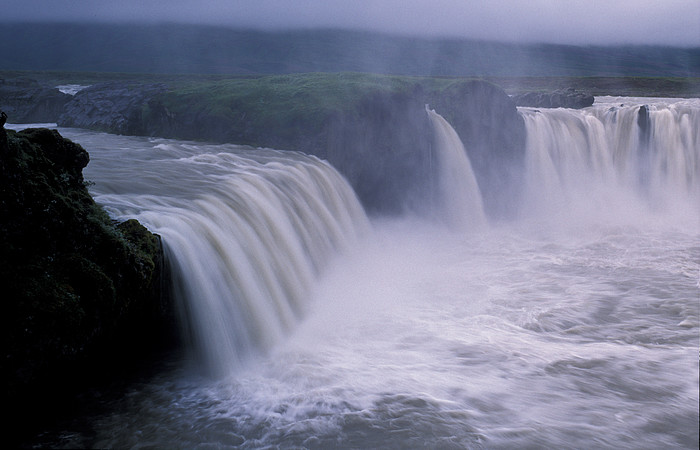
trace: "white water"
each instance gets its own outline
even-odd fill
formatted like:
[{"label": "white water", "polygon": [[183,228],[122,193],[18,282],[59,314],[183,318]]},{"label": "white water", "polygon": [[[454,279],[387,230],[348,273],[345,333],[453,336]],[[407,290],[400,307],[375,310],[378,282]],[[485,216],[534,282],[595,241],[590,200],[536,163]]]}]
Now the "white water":
[{"label": "white water", "polygon": [[156,139],[139,139],[75,131],[67,134],[90,149],[92,159],[98,157],[100,161],[85,172],[86,177],[99,180],[94,189],[95,199],[116,219],[136,218],[162,237],[167,255],[177,278],[175,291],[188,336],[192,339],[198,357],[211,373],[222,375],[238,370],[248,360],[267,351],[289,334],[308,308],[310,290],[334,256],[347,250],[369,226],[361,206],[347,182],[327,163],[299,153],[249,149],[232,145],[206,145]]},{"label": "white water", "polygon": [[[635,99],[614,99],[582,111],[521,111],[527,118],[529,136],[527,184],[520,221],[474,232],[415,218],[372,222],[371,229],[350,243],[340,257],[329,257],[307,286],[302,318],[262,354],[229,376],[213,380],[183,367],[136,386],[110,402],[107,411],[45,439],[54,446],[193,448],[197,446],[257,448],[284,447],[335,448],[698,448],[700,312],[700,204],[697,200],[698,172],[698,101],[690,101],[691,115],[679,114],[662,127],[659,122],[685,105],[666,106],[660,99],[650,108],[657,141],[652,160],[673,160],[680,152],[688,165],[669,172],[669,164],[648,164],[644,177],[637,176],[635,147],[610,144],[634,139],[636,131],[623,125],[635,111],[619,108],[614,126],[609,108]],[[113,214],[155,221],[140,204],[164,202],[160,217],[170,207],[162,197],[179,203],[175,220],[201,208],[200,195],[228,196],[221,179],[247,174],[259,165],[246,162],[244,171],[219,160],[233,148],[111,136],[66,130],[65,135],[85,144],[92,156],[85,176],[98,182],[93,188],[100,201],[111,205]],[[173,168],[184,162],[195,170],[186,176]],[[660,137],[674,123],[680,136]],[[231,244],[217,237],[222,252]]]},{"label": "white water", "polygon": [[435,152],[438,166],[439,184],[438,200],[439,206],[439,214],[444,222],[454,230],[467,231],[482,230],[487,222],[483,207],[482,197],[466,151],[457,133],[445,119],[426,105],[426,110],[435,131]]},{"label": "white water", "polygon": [[86,89],[86,88],[90,87],[89,85],[69,84],[65,85],[59,85],[55,87],[62,93],[74,96],[75,95],[82,90]]},{"label": "white water", "polygon": [[[520,108],[527,125],[527,182],[525,203],[522,211],[525,217],[545,220],[550,224],[562,221],[587,223],[591,217],[609,223],[614,222],[632,224],[640,213],[647,220],[647,211],[667,220],[689,221],[698,226],[696,205],[700,202],[700,100],[671,101],[662,99],[643,99],[603,97],[592,107],[582,111],[566,109],[540,110]],[[637,124],[637,119],[640,104],[648,105],[651,124],[648,141],[644,140]]]}]

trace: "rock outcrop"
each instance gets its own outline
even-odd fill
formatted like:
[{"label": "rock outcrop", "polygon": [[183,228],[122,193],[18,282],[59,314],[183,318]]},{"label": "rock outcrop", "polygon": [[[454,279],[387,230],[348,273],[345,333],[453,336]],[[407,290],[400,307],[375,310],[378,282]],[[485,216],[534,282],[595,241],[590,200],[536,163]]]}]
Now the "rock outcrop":
[{"label": "rock outcrop", "polygon": [[111,82],[97,84],[77,92],[65,106],[57,120],[58,126],[90,129],[128,135],[138,135],[149,134],[149,130],[145,126],[142,119],[143,107],[155,96],[168,88],[163,84],[143,84]]},{"label": "rock outcrop", "polygon": [[594,101],[594,96],[577,90],[573,88],[569,88],[548,92],[529,92],[512,95],[512,97],[517,106],[544,108],[569,108],[578,109],[588,107],[592,105]]},{"label": "rock outcrop", "polygon": [[486,212],[490,217],[498,219],[511,218],[516,214],[519,196],[521,190],[525,148],[526,132],[524,120],[518,112],[514,103],[502,89],[490,83],[478,80],[471,80],[453,84],[442,92],[429,104],[451,124],[460,137],[468,153],[483,198]]},{"label": "rock outcrop", "polygon": [[62,112],[64,107],[73,97],[61,92],[56,88],[43,86],[39,82],[29,79],[17,78],[13,79],[0,79],[0,106],[12,119],[13,123],[54,123]]},{"label": "rock outcrop", "polygon": [[429,91],[417,85],[411,93],[397,92],[366,97],[355,110],[338,112],[321,134],[323,139],[318,147],[305,150],[311,153],[326,150],[320,156],[327,158],[337,169],[347,177],[366,207],[385,212],[419,209],[434,189],[436,163],[431,160],[430,150],[434,137],[425,109],[426,104],[447,119],[456,131],[465,145],[485,201],[485,208],[491,217],[500,218],[512,216],[515,212],[524,157],[525,123],[510,98],[497,86],[478,80],[458,81],[441,91]]},{"label": "rock outcrop", "polygon": [[425,110],[425,99],[420,92],[410,94],[395,92],[367,95],[360,100],[355,108],[337,111],[330,118],[315,139],[301,143],[299,149],[326,159],[348,179],[367,211],[388,214],[400,213],[407,210],[421,210],[428,202],[434,180],[430,159],[430,149],[434,135]]},{"label": "rock outcrop", "polygon": [[432,132],[424,107],[427,103],[450,122],[464,141],[484,197],[487,211],[493,218],[514,215],[525,142],[524,124],[512,100],[497,86],[481,80],[457,80],[448,83],[431,80],[405,79],[359,74],[310,74],[296,76],[216,83],[177,92],[163,84],[144,84],[117,82],[98,84],[80,91],[66,104],[58,122],[60,126],[84,128],[121,134],[226,142],[300,151],[329,160],[349,181],[368,210],[391,214],[418,208],[425,202],[434,181],[430,159]]},{"label": "rock outcrop", "polygon": [[[291,98],[276,102],[277,91],[258,89],[255,104],[234,99],[216,109],[200,99],[212,94],[205,91],[174,100],[166,95],[155,97],[149,101],[143,117],[146,134],[184,139],[197,139],[300,151],[326,159],[348,179],[365,207],[371,212],[394,213],[419,208],[430,194],[433,176],[430,158],[432,131],[425,109],[425,103],[444,116],[454,127],[464,142],[486,199],[487,211],[493,216],[501,217],[513,214],[525,144],[525,126],[513,102],[498,86],[479,80],[461,80],[453,82],[446,87],[419,80],[397,82],[386,79],[373,80],[382,87],[367,83],[356,89],[351,87],[362,76],[338,74],[335,87],[326,80],[317,84],[328,89],[347,89],[345,104],[335,104],[316,92],[305,91],[308,87],[298,88]],[[316,111],[313,120],[303,114],[310,110]],[[338,96],[337,91],[329,90],[326,97]],[[181,104],[194,105],[184,110]]]},{"label": "rock outcrop", "polygon": [[[125,372],[143,355],[174,338],[169,301],[162,289],[164,259],[159,239],[134,220],[116,225],[88,194],[81,170],[88,164],[89,154],[80,146],[63,138],[56,130],[32,129],[17,132],[0,129],[0,144],[2,151],[0,166],[0,282],[2,287],[3,311],[1,316],[2,350],[3,404],[15,406],[14,415],[26,405],[70,390],[78,384],[113,373]],[[36,404],[29,409],[41,409]]]},{"label": "rock outcrop", "polygon": [[643,105],[639,107],[637,118],[637,124],[639,128],[640,132],[640,142],[641,142],[647,145],[651,134],[652,123],[650,118],[649,107],[648,105]]}]

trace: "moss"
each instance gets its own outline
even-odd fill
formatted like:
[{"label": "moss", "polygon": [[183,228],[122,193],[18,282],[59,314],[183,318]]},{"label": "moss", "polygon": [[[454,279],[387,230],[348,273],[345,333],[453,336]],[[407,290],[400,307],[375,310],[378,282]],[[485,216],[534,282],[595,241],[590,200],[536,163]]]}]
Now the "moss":
[{"label": "moss", "polygon": [[282,144],[284,148],[289,148],[306,136],[319,134],[336,112],[354,109],[364,97],[385,92],[396,91],[413,83],[410,78],[355,73],[323,74],[304,74],[247,78],[235,78],[226,80],[193,82],[176,88],[160,96],[141,113],[144,122],[153,121],[155,110],[168,112],[170,121],[165,120],[159,128],[152,123],[146,123],[142,128],[151,130],[149,134],[155,134],[189,139],[193,138],[235,142],[259,146],[273,146]]},{"label": "moss", "polygon": [[9,151],[2,157],[0,185],[0,245],[3,251],[0,261],[0,284],[3,288],[3,312],[1,321],[3,340],[2,374],[5,381],[4,399],[12,401],[30,393],[46,392],[61,385],[71,386],[83,379],[125,365],[151,343],[160,341],[158,321],[163,319],[164,299],[159,293],[162,262],[161,242],[135,220],[116,225],[90,196],[83,181],[82,168],[90,161],[87,152],[80,146],[63,138],[56,130],[34,129],[20,132],[0,130],[7,138]]}]

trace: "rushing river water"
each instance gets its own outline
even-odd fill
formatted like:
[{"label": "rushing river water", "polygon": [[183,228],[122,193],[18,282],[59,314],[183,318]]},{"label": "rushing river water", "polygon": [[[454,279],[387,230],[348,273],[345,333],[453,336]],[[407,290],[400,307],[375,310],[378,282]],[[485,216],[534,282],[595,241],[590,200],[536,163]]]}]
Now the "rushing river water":
[{"label": "rushing river water", "polygon": [[[521,109],[528,125],[527,185],[519,221],[476,226],[468,219],[461,228],[426,218],[374,219],[368,222],[341,180],[318,189],[327,198],[317,207],[333,216],[313,230],[313,238],[327,241],[315,251],[302,238],[302,258],[303,270],[289,274],[286,259],[262,281],[282,270],[288,276],[279,295],[295,297],[293,311],[254,313],[253,344],[237,335],[246,351],[233,357],[215,355],[215,378],[202,369],[202,359],[193,358],[144,382],[131,385],[122,396],[106,399],[101,412],[78,421],[76,426],[43,437],[54,446],[193,448],[259,447],[365,448],[698,448],[700,305],[700,165],[698,102],[649,101],[652,130],[647,158],[635,157],[639,134],[622,123],[635,119],[640,99],[607,99],[584,111]],[[180,233],[180,218],[193,225],[200,235],[225,232],[226,226],[203,225],[185,209],[188,203],[207,211],[222,198],[248,174],[293,167],[337,177],[323,162],[301,155],[154,139],[114,136],[78,130],[61,130],[65,136],[83,144],[92,157],[85,176],[96,182],[92,193],[115,216],[136,217],[167,239]],[[314,187],[285,178],[284,183],[303,199]],[[204,245],[220,256],[227,241],[214,235]],[[273,219],[270,240],[296,231],[294,225],[278,229]],[[278,208],[263,185],[256,196],[273,210]],[[205,275],[220,266],[196,259]],[[680,130],[665,136],[672,122]],[[208,295],[196,288],[194,297]]]}]

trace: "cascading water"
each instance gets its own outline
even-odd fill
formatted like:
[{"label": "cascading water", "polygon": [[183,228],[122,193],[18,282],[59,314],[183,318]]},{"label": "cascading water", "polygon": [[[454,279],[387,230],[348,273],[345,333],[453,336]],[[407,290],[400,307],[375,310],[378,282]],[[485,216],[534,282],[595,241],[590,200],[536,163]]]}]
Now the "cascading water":
[{"label": "cascading water", "polygon": [[[136,217],[162,236],[180,272],[183,296],[191,300],[192,328],[221,372],[274,341],[269,352],[227,378],[201,377],[179,367],[101,401],[101,414],[91,411],[56,434],[44,434],[41,447],[82,447],[391,448],[698,448],[700,303],[699,100],[604,99],[581,111],[520,109],[527,123],[528,144],[521,220],[471,231],[484,222],[465,151],[449,125],[432,113],[444,211],[453,208],[458,213],[442,215],[455,232],[445,233],[446,225],[409,217],[374,221],[365,236],[355,240],[368,223],[348,186],[327,164],[303,155],[109,135],[73,130],[61,131],[90,150],[92,161],[85,171],[96,197],[115,217]],[[343,246],[352,247],[338,259],[329,257]]]},{"label": "cascading water", "polygon": [[[116,218],[135,217],[154,232],[161,235],[178,284],[174,291],[183,312],[183,322],[198,354],[212,373],[222,375],[240,367],[243,361],[270,348],[292,329],[307,308],[310,288],[332,256],[346,249],[369,226],[363,210],[348,183],[326,162],[298,153],[227,146],[194,145],[162,140],[142,140],[137,148],[120,145],[118,137],[104,135],[101,141],[88,144],[93,152],[105,147],[122,147],[120,152],[108,151],[102,156],[109,160],[107,173],[89,174],[100,180],[95,189],[95,198]],[[140,173],[137,178],[120,171],[139,159]]]},{"label": "cascading water", "polygon": [[524,215],[544,217],[551,221],[552,216],[574,220],[595,216],[611,218],[617,212],[619,217],[632,214],[633,210],[654,210],[671,214],[688,212],[692,221],[696,205],[700,198],[700,109],[698,100],[672,101],[661,99],[636,99],[607,97],[598,100],[594,106],[583,110],[558,109],[544,110],[520,108],[527,126],[527,189]]},{"label": "cascading water", "polygon": [[480,191],[464,146],[455,130],[444,118],[426,105],[426,111],[433,126],[435,134],[435,143],[434,147],[438,166],[438,194],[439,214],[448,225],[454,229],[462,231],[483,229],[486,224],[486,220]]}]

